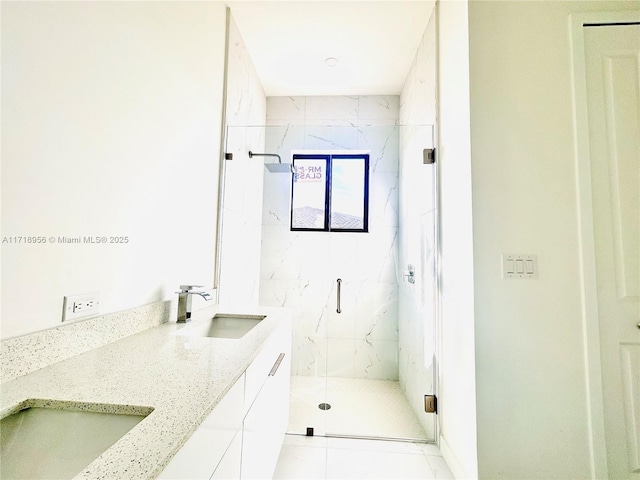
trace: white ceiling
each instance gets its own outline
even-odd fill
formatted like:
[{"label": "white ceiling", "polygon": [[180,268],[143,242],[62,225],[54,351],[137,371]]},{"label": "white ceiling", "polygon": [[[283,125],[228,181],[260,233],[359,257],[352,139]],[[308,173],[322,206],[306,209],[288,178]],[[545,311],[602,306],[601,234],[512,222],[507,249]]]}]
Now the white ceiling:
[{"label": "white ceiling", "polygon": [[[396,95],[400,93],[433,8],[434,0],[348,1],[267,1],[236,1],[227,2],[249,52],[267,96],[340,95]],[[324,62],[329,56],[339,60],[335,67],[328,67]]]}]

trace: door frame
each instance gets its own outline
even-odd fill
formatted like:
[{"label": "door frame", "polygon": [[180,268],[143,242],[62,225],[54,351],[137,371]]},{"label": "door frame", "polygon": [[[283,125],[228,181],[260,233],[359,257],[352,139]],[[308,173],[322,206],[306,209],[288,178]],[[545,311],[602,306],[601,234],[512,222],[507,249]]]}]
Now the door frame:
[{"label": "door frame", "polygon": [[584,24],[611,24],[629,22],[640,22],[640,11],[577,13],[569,15],[572,64],[573,105],[574,121],[574,147],[576,178],[581,282],[583,334],[583,344],[585,359],[587,406],[591,471],[592,478],[608,478],[608,472],[604,420],[604,416],[597,291],[593,210],[591,181],[589,131],[584,39]]}]

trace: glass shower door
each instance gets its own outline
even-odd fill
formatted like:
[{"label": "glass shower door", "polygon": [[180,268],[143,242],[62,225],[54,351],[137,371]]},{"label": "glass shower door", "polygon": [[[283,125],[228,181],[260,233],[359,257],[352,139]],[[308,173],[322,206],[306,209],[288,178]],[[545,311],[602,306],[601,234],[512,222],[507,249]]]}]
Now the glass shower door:
[{"label": "glass shower door", "polygon": [[[397,125],[351,126],[287,126],[229,127],[227,149],[235,158],[227,162],[223,227],[222,296],[253,296],[258,283],[260,305],[289,307],[293,314],[292,388],[289,433],[304,435],[312,427],[314,435],[396,438],[418,440],[433,438],[434,428],[425,428],[423,403],[426,385],[413,380],[433,373],[434,347],[424,347],[435,338],[428,327],[405,323],[403,316],[411,314],[423,319],[427,306],[417,288],[427,288],[425,260],[430,255],[427,244],[412,245],[408,256],[403,253],[406,235],[424,238],[434,212],[424,211],[409,215],[411,223],[403,226],[399,191],[406,175],[401,163],[405,157],[422,167],[422,149],[400,147],[400,138],[409,132]],[[282,162],[291,162],[293,155],[313,152],[345,154],[366,153],[370,154],[368,232],[338,231],[296,231],[291,229],[292,173],[272,173],[263,166],[273,158],[249,157],[248,151],[281,155]],[[417,286],[408,286],[403,275],[409,258],[416,267]],[[250,230],[251,241],[261,246],[248,251],[238,239],[246,237]],[[421,308],[403,308],[403,300],[409,299]],[[423,186],[416,198],[419,202],[430,188]],[[256,192],[262,192],[261,202],[255,199]],[[237,268],[240,264],[248,266],[244,271]],[[338,309],[338,285],[340,289],[340,305]]]}]

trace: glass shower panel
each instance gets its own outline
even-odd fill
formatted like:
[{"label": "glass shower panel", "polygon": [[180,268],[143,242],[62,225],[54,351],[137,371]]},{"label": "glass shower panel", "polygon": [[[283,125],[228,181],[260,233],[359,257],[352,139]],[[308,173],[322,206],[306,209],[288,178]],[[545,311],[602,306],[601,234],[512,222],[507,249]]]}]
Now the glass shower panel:
[{"label": "glass shower panel", "polygon": [[[429,165],[422,165],[422,149],[431,146],[432,128],[402,127],[394,124],[357,126],[301,125],[288,124],[279,126],[228,127],[227,152],[233,153],[233,160],[226,161],[224,204],[221,293],[247,287],[234,274],[238,262],[252,262],[249,283],[256,282],[259,286],[258,304],[289,307],[293,313],[292,387],[290,433],[304,434],[312,427],[316,435],[358,436],[425,440],[434,437],[433,421],[424,419],[423,396],[434,383],[421,383],[415,378],[434,375],[433,314],[426,321],[430,283],[428,270],[435,248],[431,231],[435,214],[427,198],[433,186],[427,183]],[[294,154],[332,153],[337,154],[366,153],[370,155],[369,232],[291,231],[292,173],[270,173],[263,165],[274,158],[248,157],[248,151],[281,155],[282,163],[291,163]],[[416,285],[408,287],[403,276],[409,258],[416,266]],[[258,244],[259,258],[242,258],[243,252],[248,256],[245,239]],[[341,285],[341,313],[337,312],[337,279]],[[401,318],[406,314],[415,316],[410,323]],[[409,208],[406,203],[419,202],[419,207]],[[410,184],[408,196],[401,191]],[[421,180],[407,180],[412,175]],[[341,202],[339,194],[332,201]],[[351,175],[345,168],[345,179]]]},{"label": "glass shower panel", "polygon": [[400,205],[400,259],[403,276],[407,274],[410,264],[414,270],[414,283],[409,282],[407,277],[400,283],[399,296],[399,312],[400,380],[401,386],[428,439],[434,441],[436,437],[436,416],[432,413],[425,413],[424,395],[437,394],[437,364],[438,354],[436,349],[438,304],[437,261],[438,247],[437,222],[437,164],[424,164],[424,149],[434,147],[434,128],[428,125],[401,126],[400,139]]},{"label": "glass shower panel", "polygon": [[233,160],[225,161],[222,169],[223,181],[223,194],[221,200],[222,229],[220,233],[219,292],[220,303],[230,304],[259,305],[260,271],[260,257],[262,226],[263,180],[264,175],[263,158],[249,159],[248,151],[259,152],[263,150],[265,139],[265,128],[239,127],[228,127],[225,142],[225,152],[233,155]]}]

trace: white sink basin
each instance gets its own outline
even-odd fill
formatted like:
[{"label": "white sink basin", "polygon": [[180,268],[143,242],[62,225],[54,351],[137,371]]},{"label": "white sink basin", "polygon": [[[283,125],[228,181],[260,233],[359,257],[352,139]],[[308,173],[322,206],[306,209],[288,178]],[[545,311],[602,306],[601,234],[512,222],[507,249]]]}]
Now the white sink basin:
[{"label": "white sink basin", "polygon": [[178,335],[204,337],[220,338],[237,339],[241,338],[262,321],[266,317],[262,315],[230,314],[223,314],[219,313],[209,320],[191,325],[182,329],[177,332]]},{"label": "white sink basin", "polygon": [[55,402],[56,407],[46,406],[52,402],[39,400],[27,400],[17,407],[18,411],[0,419],[0,475],[2,479],[36,479],[51,478],[60,479],[71,478],[78,474],[151,412],[151,408],[138,408],[139,412],[134,414],[104,413],[97,411],[105,407],[99,405],[87,407],[94,411],[73,409],[73,404],[69,402]]}]

